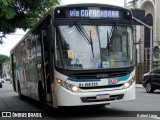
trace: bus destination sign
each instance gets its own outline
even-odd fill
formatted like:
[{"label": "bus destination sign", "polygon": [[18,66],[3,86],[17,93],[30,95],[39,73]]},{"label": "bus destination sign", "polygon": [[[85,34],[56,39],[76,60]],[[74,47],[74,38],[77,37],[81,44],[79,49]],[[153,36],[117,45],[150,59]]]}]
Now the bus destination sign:
[{"label": "bus destination sign", "polygon": [[83,18],[98,19],[102,19],[100,18],[105,19],[126,19],[126,14],[127,12],[122,10],[116,9],[107,8],[103,7],[105,8],[93,7],[84,7],[80,8],[73,7],[69,8],[62,8],[56,9],[55,13],[55,17],[58,18]]},{"label": "bus destination sign", "polygon": [[67,11],[67,16],[70,17],[86,18],[120,18],[120,11],[114,10],[105,10],[91,9],[77,9],[79,10],[73,9],[71,9]]}]

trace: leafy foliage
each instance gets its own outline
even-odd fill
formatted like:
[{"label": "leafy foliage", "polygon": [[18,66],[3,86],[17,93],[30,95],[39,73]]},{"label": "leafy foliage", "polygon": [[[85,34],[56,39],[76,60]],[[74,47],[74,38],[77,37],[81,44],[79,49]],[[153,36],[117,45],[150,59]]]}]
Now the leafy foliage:
[{"label": "leafy foliage", "polygon": [[24,30],[33,26],[37,21],[40,16],[41,15],[45,13],[50,7],[54,5],[59,4],[60,0],[0,0],[0,44],[2,44],[3,43],[2,38],[7,34],[14,33],[17,28],[21,28]]},{"label": "leafy foliage", "polygon": [[2,75],[2,64],[5,62],[10,60],[10,58],[8,56],[0,54],[0,75]]}]

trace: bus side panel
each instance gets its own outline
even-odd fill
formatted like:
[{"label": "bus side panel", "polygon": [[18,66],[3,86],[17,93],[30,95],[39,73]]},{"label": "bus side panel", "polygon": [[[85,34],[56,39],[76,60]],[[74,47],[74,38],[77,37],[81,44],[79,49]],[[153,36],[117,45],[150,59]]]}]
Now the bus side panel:
[{"label": "bus side panel", "polygon": [[38,85],[38,81],[42,81],[43,80],[42,67],[42,59],[41,48],[40,35],[35,33],[36,34],[32,34],[32,39],[28,39],[28,38],[25,39],[15,48],[16,52],[14,52],[14,60],[12,60],[12,62],[14,65],[13,69],[12,70],[15,83],[14,88],[15,86],[15,91],[18,92],[18,88],[20,84],[20,88],[21,94],[32,98],[38,100],[39,100]]},{"label": "bus side panel", "polygon": [[60,106],[81,106],[81,102],[78,96],[78,94],[65,89],[66,88],[60,87],[58,90],[57,94],[56,98],[57,96],[57,105]]},{"label": "bus side panel", "polygon": [[[135,95],[135,82],[137,81],[134,81],[132,85],[128,88],[127,89],[124,97],[124,101],[128,101],[133,100],[136,98]],[[135,78],[134,79],[135,76],[135,68],[131,74],[134,80]]]},{"label": "bus side panel", "polygon": [[135,95],[135,81],[126,91],[125,95],[124,96],[124,101],[130,101],[135,99],[136,98]]}]

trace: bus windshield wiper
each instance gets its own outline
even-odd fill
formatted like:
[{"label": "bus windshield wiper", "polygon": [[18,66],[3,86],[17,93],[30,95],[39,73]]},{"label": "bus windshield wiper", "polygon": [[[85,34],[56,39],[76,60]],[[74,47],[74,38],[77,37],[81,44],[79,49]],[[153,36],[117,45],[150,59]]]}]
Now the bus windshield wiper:
[{"label": "bus windshield wiper", "polygon": [[93,44],[92,40],[91,29],[90,32],[90,38],[89,36],[83,27],[80,23],[81,22],[75,22],[75,25],[77,29],[84,39],[88,44],[89,45],[91,45],[91,47],[93,58],[94,58]]},{"label": "bus windshield wiper", "polygon": [[113,25],[110,33],[109,40],[110,46],[111,46],[115,36],[117,28],[117,24],[114,25],[114,27]]},{"label": "bus windshield wiper", "polygon": [[91,31],[90,29],[90,40],[91,42],[90,43],[92,51],[93,59],[94,57],[93,44]]},{"label": "bus windshield wiper", "polygon": [[109,35],[107,30],[107,44],[108,56],[110,56],[110,40]]},{"label": "bus windshield wiper", "polygon": [[79,32],[88,44],[90,45],[91,41],[90,38],[87,33],[83,27],[80,23],[81,22],[75,22],[76,27]]},{"label": "bus windshield wiper", "polygon": [[109,34],[107,30],[107,44],[108,54],[110,57],[110,53],[109,52],[111,48],[112,44],[113,41],[116,33],[117,25],[117,23],[114,27],[113,25]]}]

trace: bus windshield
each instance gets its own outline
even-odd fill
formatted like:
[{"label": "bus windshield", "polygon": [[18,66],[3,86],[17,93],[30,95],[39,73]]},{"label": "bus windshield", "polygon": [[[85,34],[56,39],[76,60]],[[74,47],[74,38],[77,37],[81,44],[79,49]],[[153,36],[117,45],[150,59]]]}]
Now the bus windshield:
[{"label": "bus windshield", "polygon": [[132,32],[132,28],[128,26],[112,25],[114,26],[100,26],[86,25],[76,24],[74,25],[63,25],[57,26],[56,51],[56,66],[67,69],[99,69],[114,68],[118,68],[125,67],[133,65],[133,60],[132,51],[133,47],[132,38],[133,40]]}]

